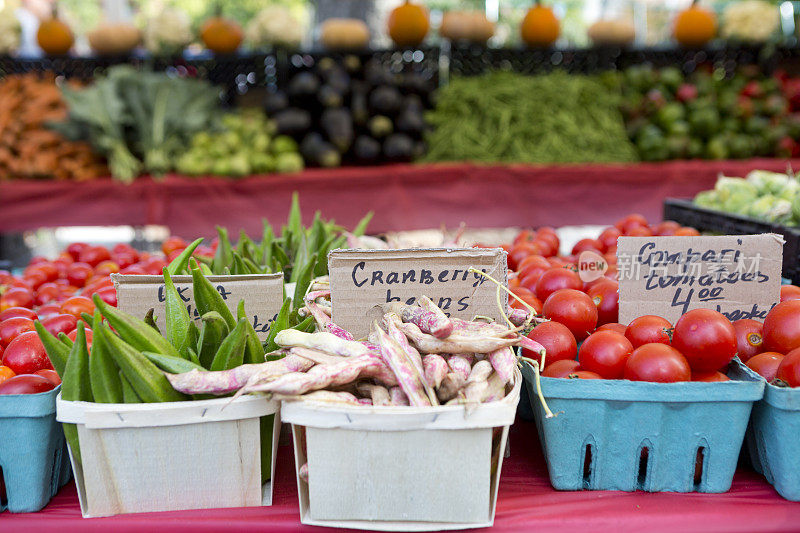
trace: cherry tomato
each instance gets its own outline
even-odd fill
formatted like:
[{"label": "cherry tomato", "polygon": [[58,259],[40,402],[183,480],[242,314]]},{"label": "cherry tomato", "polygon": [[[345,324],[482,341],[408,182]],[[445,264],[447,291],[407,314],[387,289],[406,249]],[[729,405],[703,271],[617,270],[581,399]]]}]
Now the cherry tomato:
[{"label": "cherry tomato", "polygon": [[30,290],[19,287],[14,287],[6,290],[0,297],[0,311],[3,311],[12,307],[19,307],[32,308],[34,304],[33,296]]},{"label": "cherry tomato", "polygon": [[28,284],[31,289],[36,289],[48,281],[47,275],[41,271],[35,270],[25,275],[24,280]]},{"label": "cherry tomato", "polygon": [[23,394],[35,394],[45,392],[52,390],[55,386],[51,381],[44,377],[39,375],[18,375],[0,383],[0,395]]},{"label": "cherry tomato", "polygon": [[84,249],[89,247],[88,243],[77,242],[71,244],[66,248],[66,252],[76,261],[78,261],[80,254]]},{"label": "cherry tomato", "polygon": [[577,256],[582,252],[587,250],[602,254],[604,250],[603,244],[597,239],[584,238],[578,241],[573,247],[570,254]]},{"label": "cherry tomato", "polygon": [[32,310],[33,309],[22,307],[10,307],[0,312],[0,322],[13,317],[24,317],[33,320],[37,319],[37,313]]},{"label": "cherry tomato", "polygon": [[777,369],[776,378],[781,380],[788,384],[791,387],[796,387],[800,386],[800,348],[797,348],[786,354]]},{"label": "cherry tomato", "polygon": [[701,234],[697,229],[689,227],[682,227],[675,231],[674,236],[698,236]]},{"label": "cherry tomato", "polygon": [[523,229],[518,233],[514,239],[512,244],[515,246],[525,242],[529,242],[533,240],[535,236],[535,232],[530,229]]},{"label": "cherry tomato", "polygon": [[793,285],[782,285],[780,289],[780,301],[782,302],[788,300],[795,300],[800,299],[800,287]]},{"label": "cherry tomato", "polygon": [[589,288],[587,293],[597,308],[598,314],[598,318],[597,322],[599,325],[617,322],[619,310],[619,283],[603,278]]},{"label": "cherry tomato", "polygon": [[634,227],[647,227],[648,223],[647,219],[641,214],[630,214],[615,223],[615,227],[619,230],[624,234],[630,229]]},{"label": "cherry tomato", "polygon": [[139,255],[137,251],[134,247],[127,243],[118,243],[112,247],[111,251],[113,254],[126,253],[130,253],[135,255]]},{"label": "cherry tomato", "polygon": [[681,227],[680,224],[674,221],[667,220],[658,224],[652,228],[654,235],[661,236],[671,236]]},{"label": "cherry tomato", "polygon": [[43,320],[51,316],[61,313],[61,303],[55,302],[51,302],[41,306],[37,309],[37,313],[40,320]]},{"label": "cherry tomato", "polygon": [[621,232],[618,228],[614,227],[610,227],[603,230],[597,239],[603,247],[603,251],[607,252],[611,246],[616,247],[619,236],[621,236]]},{"label": "cherry tomato", "polygon": [[531,268],[540,268],[545,270],[550,268],[550,264],[546,258],[541,255],[532,255],[527,257],[520,262],[518,266],[518,273],[521,277],[525,277],[526,273],[526,269]]},{"label": "cherry tomato", "polygon": [[214,257],[214,251],[210,246],[199,245],[195,250],[192,256],[197,256]]},{"label": "cherry tomato", "polygon": [[163,258],[157,257],[153,257],[141,263],[147,274],[152,275],[162,275],[163,268],[167,266],[166,262]]},{"label": "cherry tomato", "polygon": [[70,314],[57,314],[42,321],[42,326],[53,335],[57,337],[59,333],[63,332],[63,333],[67,334],[77,328],[78,318]]},{"label": "cherry tomato", "polygon": [[560,289],[569,289],[580,290],[582,287],[582,283],[579,277],[574,271],[563,268],[556,267],[548,270],[543,273],[536,285],[535,292],[537,298],[544,302],[551,294]]},{"label": "cherry tomato", "polygon": [[568,379],[602,379],[602,376],[594,372],[582,370],[580,370],[573,372],[569,373],[566,377]]},{"label": "cherry tomato", "polygon": [[773,351],[786,354],[796,348],[800,347],[800,300],[787,300],[776,305],[767,315],[763,325],[763,350],[768,351]]},{"label": "cherry tomato", "polygon": [[509,268],[516,271],[520,262],[529,256],[536,255],[540,255],[542,250],[536,245],[532,243],[522,243],[512,248],[508,256],[508,262]]},{"label": "cherry tomato", "polygon": [[[532,340],[537,342],[543,346],[546,350],[545,361],[545,367],[554,362],[560,360],[575,360],[577,356],[577,343],[574,336],[567,327],[557,322],[549,321],[537,325],[527,336]],[[539,355],[523,348],[523,355],[532,359],[539,360]]]},{"label": "cherry tomato", "polygon": [[67,278],[71,285],[79,288],[84,286],[89,278],[91,278],[93,274],[93,269],[91,265],[81,262],[75,262],[68,267],[67,272]]},{"label": "cherry tomato", "polygon": [[533,242],[535,244],[539,247],[543,256],[548,257],[557,255],[560,247],[560,242],[559,238],[555,233],[547,232],[539,232]]},{"label": "cherry tomato", "polygon": [[650,343],[654,343],[671,344],[671,337],[673,329],[672,324],[664,318],[653,315],[645,315],[632,320],[626,330],[625,335],[631,342],[634,348]]},{"label": "cherry tomato", "polygon": [[763,342],[762,335],[763,324],[755,320],[749,319],[741,319],[733,322],[733,326],[736,333],[737,349],[737,355],[742,362],[746,362],[751,357],[763,351],[762,346]]},{"label": "cherry tomato", "polygon": [[106,276],[110,274],[119,272],[120,268],[118,264],[111,260],[106,260],[101,262],[95,267],[94,272],[95,276]]},{"label": "cherry tomato", "polygon": [[124,268],[119,272],[123,274],[136,275],[146,275],[147,273],[144,268],[138,264],[134,264]]},{"label": "cherry tomato", "polygon": [[77,319],[81,319],[81,313],[84,312],[90,315],[94,313],[95,306],[91,299],[84,296],[74,296],[61,303],[61,313],[71,315]]},{"label": "cherry tomato", "polygon": [[666,383],[684,381],[691,381],[691,372],[689,364],[685,357],[673,347],[659,343],[649,343],[635,349],[626,362],[623,378],[635,381],[645,381]]},{"label": "cherry tomato", "polygon": [[602,325],[598,327],[596,331],[613,331],[625,335],[627,327],[623,324],[615,322],[611,322]]},{"label": "cherry tomato", "polygon": [[35,298],[34,299],[35,306],[40,306],[56,299],[61,293],[61,289],[59,285],[54,282],[46,282],[37,289]]},{"label": "cherry tomato", "polygon": [[185,240],[179,237],[172,236],[165,240],[162,244],[161,249],[165,256],[168,256],[172,252],[177,249],[183,250],[189,245]]},{"label": "cherry tomato", "polygon": [[81,251],[78,260],[94,267],[103,261],[110,260],[110,253],[104,246],[90,246]]},{"label": "cherry tomato", "polygon": [[[541,374],[543,377],[560,378],[566,377],[569,374],[578,371],[579,367],[579,362],[574,360],[567,360],[565,359],[556,361],[551,364],[547,364],[544,370]],[[547,363],[547,356],[546,361]]]},{"label": "cherry tomato", "polygon": [[751,357],[745,364],[760,375],[768,382],[772,382],[776,377],[778,369],[785,355],[775,352],[764,352]]},{"label": "cherry tomato", "polygon": [[694,309],[683,315],[675,325],[672,344],[686,359],[694,371],[709,371],[721,369],[727,365],[737,353],[736,333],[732,324],[725,316],[716,311],[708,309]]},{"label": "cherry tomato", "polygon": [[2,364],[9,367],[17,374],[30,374],[42,369],[53,368],[48,358],[36,331],[30,331],[21,334],[13,340],[5,349]]},{"label": "cherry tomato", "polygon": [[96,291],[95,295],[96,294],[105,302],[115,307],[117,306],[117,294],[115,288],[112,286],[102,288]]},{"label": "cherry tomato", "polygon": [[544,303],[542,310],[543,315],[547,318],[565,325],[573,334],[578,341],[585,338],[596,328],[598,317],[597,307],[588,295],[578,290],[570,289],[561,289],[552,293]]},{"label": "cherry tomato", "polygon": [[137,263],[137,256],[131,253],[116,253],[112,255],[111,260],[118,265],[120,271],[124,269]]},{"label": "cherry tomato", "polygon": [[723,373],[718,371],[711,371],[713,372],[696,373],[692,373],[691,381],[698,382],[719,382],[730,381],[729,377]]},{"label": "cherry tomato", "polygon": [[529,269],[526,275],[520,279],[519,285],[524,287],[535,293],[536,286],[543,273],[548,269],[540,269]]},{"label": "cherry tomato", "polygon": [[[84,329],[88,349],[91,350],[92,343],[93,337],[93,332],[88,327]],[[66,335],[74,342],[76,339],[77,333],[77,329],[75,329],[70,332]]]},{"label": "cherry tomato", "polygon": [[109,276],[104,276],[102,277],[98,277],[92,278],[88,281],[87,285],[83,288],[82,295],[90,298],[95,292],[104,287],[113,286],[113,282]]},{"label": "cherry tomato", "polygon": [[653,234],[649,227],[643,226],[637,226],[626,230],[624,233],[625,236],[652,236]]},{"label": "cherry tomato", "polygon": [[58,268],[53,264],[49,262],[43,262],[28,266],[25,270],[23,275],[28,276],[34,273],[38,273],[44,276],[46,282],[51,282],[58,279]]},{"label": "cherry tomato", "polygon": [[622,335],[612,331],[598,331],[586,338],[580,347],[578,359],[581,369],[595,372],[606,379],[622,379],[626,361],[633,351],[633,347],[629,340]]},{"label": "cherry tomato", "polygon": [[0,322],[0,344],[4,347],[6,346],[17,337],[23,333],[30,331],[34,331],[35,329],[33,320],[23,317],[13,317]]},{"label": "cherry tomato", "polygon": [[43,377],[52,383],[54,387],[61,384],[61,380],[56,371],[48,369],[44,369],[36,372],[33,374],[35,375]]},{"label": "cherry tomato", "polygon": [[0,366],[0,383],[15,376],[16,374],[12,369],[6,366]]}]

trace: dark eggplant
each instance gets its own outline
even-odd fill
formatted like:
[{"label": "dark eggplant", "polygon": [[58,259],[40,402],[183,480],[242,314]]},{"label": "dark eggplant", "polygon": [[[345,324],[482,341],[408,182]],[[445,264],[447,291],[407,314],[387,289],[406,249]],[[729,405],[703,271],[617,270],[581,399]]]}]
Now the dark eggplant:
[{"label": "dark eggplant", "polygon": [[404,134],[400,133],[390,135],[384,142],[383,147],[383,154],[389,159],[393,161],[409,161],[413,157],[414,151],[414,143],[411,138]]},{"label": "dark eggplant", "polygon": [[372,137],[379,138],[385,137],[393,132],[394,128],[393,122],[386,116],[377,115],[371,118],[368,123],[368,128]]},{"label": "dark eggplant", "polygon": [[313,132],[306,135],[300,146],[300,152],[304,159],[308,164],[325,167],[338,167],[342,161],[339,153],[334,146],[324,140],[319,133]]},{"label": "dark eggplant", "polygon": [[343,103],[343,96],[337,89],[327,84],[323,84],[320,88],[317,94],[317,98],[321,105],[328,108],[341,107]]},{"label": "dark eggplant", "polygon": [[319,89],[320,85],[320,80],[316,75],[310,72],[300,72],[293,76],[288,85],[287,93],[290,98],[307,98],[315,95]]},{"label": "dark eggplant", "polygon": [[358,73],[362,67],[362,63],[360,58],[356,55],[348,54],[343,59],[342,63],[346,71],[352,74]]},{"label": "dark eggplant", "polygon": [[427,152],[427,144],[423,141],[418,141],[414,143],[414,150],[413,148],[412,158],[415,160],[419,159],[424,156]]},{"label": "dark eggplant", "polygon": [[399,115],[396,121],[397,130],[415,136],[419,136],[423,131],[425,127],[424,117],[421,111],[417,111],[413,109],[407,108]]},{"label": "dark eggplant", "polygon": [[354,135],[353,122],[349,109],[343,108],[330,108],[323,112],[320,120],[320,124],[328,139],[342,154],[349,149],[353,142]]},{"label": "dark eggplant", "polygon": [[368,61],[365,65],[364,72],[364,77],[367,82],[373,86],[386,85],[390,85],[395,83],[395,78],[381,62],[374,58]]},{"label": "dark eggplant", "polygon": [[269,115],[273,115],[289,107],[288,99],[285,93],[281,91],[276,91],[267,93],[264,103],[264,110]]},{"label": "dark eggplant", "polygon": [[334,88],[342,94],[347,94],[351,87],[352,81],[349,75],[343,70],[338,68],[325,77],[326,84]]},{"label": "dark eggplant", "polygon": [[361,126],[365,126],[369,120],[370,116],[369,110],[367,104],[367,95],[365,89],[361,83],[354,82],[352,87],[350,103],[353,120],[356,125]]},{"label": "dark eggplant", "polygon": [[392,115],[400,110],[402,103],[402,96],[397,88],[390,86],[381,86],[376,88],[370,93],[369,102],[371,109],[380,114]]},{"label": "dark eggplant", "polygon": [[306,132],[311,126],[311,116],[307,111],[295,108],[289,108],[277,113],[272,117],[275,123],[278,133],[293,136],[297,136]]},{"label": "dark eggplant", "polygon": [[359,135],[356,139],[354,145],[354,154],[357,159],[362,162],[369,162],[377,160],[381,154],[381,146],[380,142],[366,135]]}]

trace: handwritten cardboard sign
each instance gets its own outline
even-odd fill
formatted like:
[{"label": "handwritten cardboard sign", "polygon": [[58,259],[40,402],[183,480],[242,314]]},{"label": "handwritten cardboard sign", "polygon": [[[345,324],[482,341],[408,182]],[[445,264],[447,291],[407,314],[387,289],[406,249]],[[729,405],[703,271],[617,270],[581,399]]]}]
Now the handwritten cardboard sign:
[{"label": "handwritten cardboard sign", "polygon": [[[471,266],[485,272],[502,283],[507,284],[506,252],[499,248],[366,250],[334,250],[329,253],[328,260],[331,287],[332,319],[338,325],[352,332],[356,338],[367,336],[372,321],[383,316],[379,305],[390,302],[401,302],[410,305],[421,295],[429,297],[449,316],[467,319],[480,315],[503,320],[497,304],[496,285],[477,274],[467,271]],[[506,295],[500,299],[506,306]]]},{"label": "handwritten cardboard sign", "polygon": [[[240,299],[245,301],[245,311],[259,337],[263,340],[267,338],[270,326],[280,309],[284,298],[283,287],[283,275],[278,273],[250,275],[210,276],[206,277],[216,288],[235,317]],[[137,317],[143,318],[150,308],[155,308],[156,322],[163,333],[165,329],[165,302],[163,277],[148,275],[129,275],[111,274],[117,292],[118,308]],[[192,277],[188,275],[171,276],[175,285],[186,305],[190,316],[194,318],[199,328],[201,319],[194,306],[192,288]]]},{"label": "handwritten cardboard sign", "polygon": [[626,324],[640,316],[649,314],[661,316],[674,323],[683,313],[696,308],[709,308],[721,312],[732,321],[747,318],[763,321],[768,311],[779,301],[783,242],[778,234],[735,236],[641,237],[619,237],[617,254],[619,275],[619,322]]}]

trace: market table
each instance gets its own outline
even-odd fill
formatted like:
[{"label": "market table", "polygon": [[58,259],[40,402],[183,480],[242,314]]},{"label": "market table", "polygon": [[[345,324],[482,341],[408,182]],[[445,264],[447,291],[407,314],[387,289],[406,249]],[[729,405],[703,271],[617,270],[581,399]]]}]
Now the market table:
[{"label": "market table", "polygon": [[718,174],[741,176],[754,169],[786,171],[786,159],[753,159],[740,161],[684,161],[607,165],[563,165],[559,166],[447,164],[389,166],[307,170],[299,174],[259,176],[240,179],[190,178],[171,175],[158,180],[142,178],[127,186],[104,179],[90,182],[0,181],[0,233],[16,232],[44,227],[79,225],[167,225],[174,234],[186,237],[214,235],[215,224],[259,234],[261,218],[268,216],[272,222],[286,220],[292,191],[299,191],[306,223],[316,210],[350,228],[369,210],[376,212],[369,231],[378,232],[458,226],[462,221],[471,227],[493,227],[586,224],[607,224],[631,212],[639,212],[656,221],[661,219],[664,197],[688,197],[713,186]]},{"label": "market table", "polygon": [[[505,460],[502,471],[495,524],[491,531],[495,533],[526,531],[566,533],[576,531],[716,532],[797,531],[800,527],[800,504],[782,499],[762,477],[745,467],[741,467],[735,476],[731,491],[723,494],[700,494],[600,492],[557,492],[551,488],[533,422],[517,421],[511,430],[511,457]],[[123,515],[107,518],[81,519],[75,486],[72,482],[61,490],[43,511],[33,514],[0,514],[0,531],[7,533],[42,531],[77,532],[135,532],[151,530],[161,533],[178,532],[188,533],[250,531],[290,532],[327,530],[300,524],[291,445],[279,447],[274,502],[272,507],[244,508]]]}]

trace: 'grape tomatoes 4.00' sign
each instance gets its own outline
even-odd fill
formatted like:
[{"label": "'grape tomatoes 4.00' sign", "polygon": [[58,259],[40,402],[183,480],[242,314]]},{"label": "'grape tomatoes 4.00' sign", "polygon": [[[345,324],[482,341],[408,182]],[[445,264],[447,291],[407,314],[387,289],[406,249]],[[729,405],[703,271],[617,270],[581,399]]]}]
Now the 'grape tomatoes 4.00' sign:
[{"label": "'grape tomatoes 4.00' sign", "polygon": [[[382,317],[381,304],[396,302],[412,305],[422,295],[430,297],[447,315],[470,320],[477,315],[488,316],[503,322],[497,303],[496,285],[480,275],[468,270],[472,268],[485,272],[503,284],[507,284],[506,252],[499,248],[464,248],[460,249],[351,250],[334,250],[328,255],[333,319],[337,325],[350,331],[357,338],[368,335],[372,320]],[[505,310],[507,298],[504,292],[500,298]]]},{"label": "'grape tomatoes 4.00' sign", "polygon": [[778,234],[735,236],[641,237],[620,237],[618,242],[617,263],[619,278],[619,322],[625,324],[642,315],[658,315],[674,323],[683,313],[696,308],[707,308],[719,311],[732,321],[747,318],[763,321],[769,310],[779,301],[780,291],[783,240]]}]

